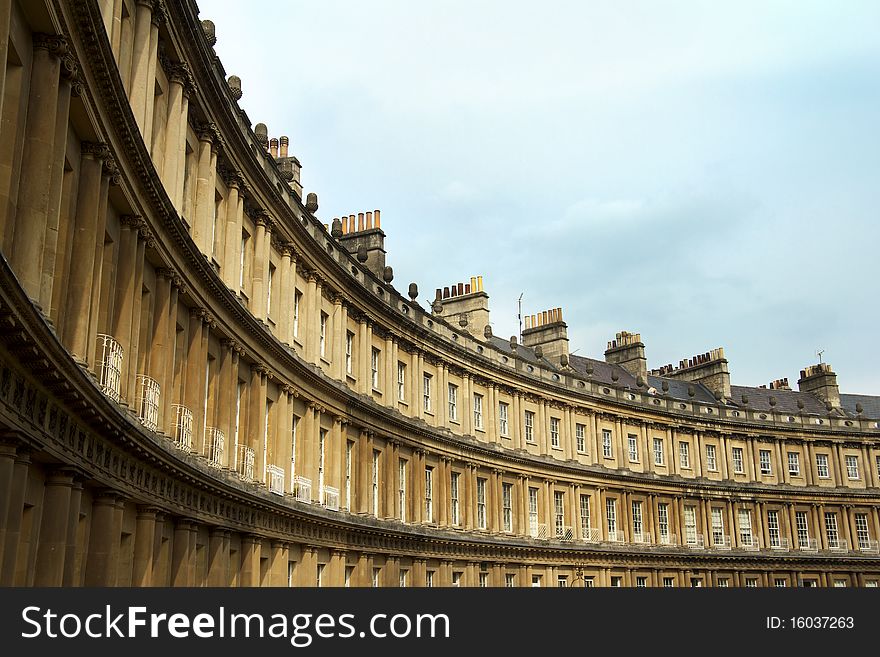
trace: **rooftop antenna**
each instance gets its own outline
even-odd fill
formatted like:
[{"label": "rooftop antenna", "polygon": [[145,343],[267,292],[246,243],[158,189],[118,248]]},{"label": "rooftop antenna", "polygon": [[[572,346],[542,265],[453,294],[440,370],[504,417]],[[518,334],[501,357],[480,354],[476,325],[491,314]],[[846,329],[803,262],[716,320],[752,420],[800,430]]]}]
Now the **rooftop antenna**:
[{"label": "rooftop antenna", "polygon": [[822,356],[825,350],[823,349],[817,349],[816,354],[818,357],[820,365],[822,362]]},{"label": "rooftop antenna", "polygon": [[522,343],[522,301],[523,293],[521,293],[518,300],[518,314],[519,332],[518,336],[519,338],[519,342]]}]

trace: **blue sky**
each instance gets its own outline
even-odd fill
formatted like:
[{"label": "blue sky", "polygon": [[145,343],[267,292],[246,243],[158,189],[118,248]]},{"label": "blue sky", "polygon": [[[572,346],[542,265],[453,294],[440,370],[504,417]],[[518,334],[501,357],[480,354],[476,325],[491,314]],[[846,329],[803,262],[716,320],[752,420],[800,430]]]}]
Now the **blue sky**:
[{"label": "blue sky", "polygon": [[516,300],[522,292],[524,313],[563,306],[572,352],[599,358],[617,330],[641,332],[651,368],[723,345],[735,384],[758,385],[786,376],[794,388],[801,368],[816,361],[818,347],[837,372],[842,391],[880,394],[878,282],[880,223],[880,2],[530,2],[280,1],[200,0],[201,17],[215,21],[218,51],[227,73],[242,77],[242,105],[253,123],[265,122],[271,136],[287,135],[303,166],[303,188],[319,193],[321,219],[379,208],[398,291],[417,281],[425,304],[437,287],[483,275],[497,336],[517,333]]}]

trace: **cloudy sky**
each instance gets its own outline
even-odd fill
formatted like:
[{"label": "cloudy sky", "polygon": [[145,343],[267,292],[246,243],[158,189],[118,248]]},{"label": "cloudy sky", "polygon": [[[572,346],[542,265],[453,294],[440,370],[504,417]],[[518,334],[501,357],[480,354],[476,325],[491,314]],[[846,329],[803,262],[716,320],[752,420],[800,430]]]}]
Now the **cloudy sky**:
[{"label": "cloudy sky", "polygon": [[200,0],[201,17],[215,21],[219,53],[227,72],[243,78],[242,105],[253,123],[265,122],[271,136],[290,135],[292,150],[302,162],[304,188],[319,193],[321,219],[379,208],[398,290],[416,280],[427,303],[437,287],[483,275],[496,335],[517,333],[517,299],[522,293],[524,314],[563,306],[572,352],[602,359],[606,342],[619,330],[641,332],[651,368],[723,345],[735,384],[758,385],[786,376],[794,387],[801,368],[816,361],[817,347],[836,370],[842,391],[880,394],[878,282],[880,271],[880,2],[714,2],[656,1],[537,2],[360,0],[280,1]]}]

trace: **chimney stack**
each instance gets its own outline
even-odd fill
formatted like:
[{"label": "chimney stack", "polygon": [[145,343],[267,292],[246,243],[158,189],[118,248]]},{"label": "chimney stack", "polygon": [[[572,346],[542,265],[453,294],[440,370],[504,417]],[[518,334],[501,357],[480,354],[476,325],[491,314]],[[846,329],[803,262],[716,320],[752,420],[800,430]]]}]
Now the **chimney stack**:
[{"label": "chimney stack", "polygon": [[567,329],[567,324],[562,320],[562,308],[555,308],[525,317],[525,327],[522,333],[522,345],[533,348],[540,345],[544,356],[552,360],[558,360],[562,355],[569,356]]},{"label": "chimney stack", "polygon": [[342,218],[342,227],[343,235],[339,238],[342,245],[349,253],[356,254],[361,244],[366,248],[367,256],[366,265],[375,275],[381,279],[384,273],[385,267],[384,233],[381,229],[378,222],[380,210],[354,213]]},{"label": "chimney stack", "polygon": [[828,363],[821,363],[809,366],[800,372],[800,378],[798,382],[799,391],[812,393],[822,400],[830,404],[834,408],[840,408],[840,397],[836,374]]},{"label": "chimney stack", "polygon": [[489,314],[488,295],[482,288],[482,276],[470,277],[470,283],[457,283],[443,289],[437,288],[437,299],[441,304],[439,316],[448,319],[464,315],[468,321],[464,328],[475,337],[479,339],[486,339],[485,327],[489,325]]},{"label": "chimney stack", "polygon": [[288,158],[289,139],[287,136],[280,136],[280,158]]},{"label": "chimney stack", "polygon": [[618,364],[635,377],[642,376],[646,381],[647,375],[647,364],[645,350],[645,346],[638,333],[633,334],[626,331],[617,332],[614,340],[608,342],[605,354],[605,362],[612,364]]},{"label": "chimney stack", "polygon": [[698,382],[704,385],[717,396],[724,400],[731,398],[730,378],[728,366],[728,362],[725,357],[723,348],[719,347],[704,353],[696,355],[689,359],[682,359],[676,369],[670,364],[657,369],[651,370],[650,374],[683,381]]}]

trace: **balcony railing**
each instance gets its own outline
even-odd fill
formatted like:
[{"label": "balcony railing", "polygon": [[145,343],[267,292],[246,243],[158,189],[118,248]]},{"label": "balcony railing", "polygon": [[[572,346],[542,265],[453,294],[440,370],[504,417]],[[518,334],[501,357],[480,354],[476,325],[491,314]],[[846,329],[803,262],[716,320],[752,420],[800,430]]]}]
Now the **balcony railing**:
[{"label": "balcony railing", "polygon": [[658,540],[657,544],[663,546],[678,546],[678,540],[677,535],[671,534],[661,534],[658,536]]},{"label": "balcony railing", "polygon": [[731,550],[731,537],[725,534],[719,535],[713,535],[712,539],[713,543],[712,546],[714,549],[727,550]]},{"label": "balcony railing", "polygon": [[138,389],[137,402],[137,411],[138,417],[143,425],[148,429],[155,431],[158,430],[160,402],[160,387],[159,383],[150,377],[145,375],[137,375],[137,382]]},{"label": "balcony railing", "polygon": [[753,534],[746,536],[741,536],[740,539],[742,549],[750,551],[756,551],[760,549],[759,541],[757,536]]},{"label": "balcony railing", "polygon": [[798,541],[798,549],[802,551],[811,552],[818,552],[818,543],[817,539],[813,538],[807,538],[804,542]]},{"label": "balcony railing", "polygon": [[623,531],[618,530],[616,531],[609,531],[607,534],[607,542],[625,542],[625,536]]},{"label": "balcony railing", "polygon": [[238,450],[237,467],[237,471],[241,479],[251,483],[254,479],[254,472],[255,454],[254,449],[245,445],[239,445]]},{"label": "balcony railing", "polygon": [[837,539],[833,541],[829,541],[829,545],[828,549],[831,551],[840,552],[844,552],[848,551],[848,544],[847,540],[843,539]]},{"label": "balcony railing", "polygon": [[335,511],[339,511],[339,490],[336,488],[324,486],[323,491],[323,505],[328,509]]},{"label": "balcony railing", "polygon": [[206,427],[205,431],[204,450],[204,454],[210,466],[215,467],[223,467],[223,463],[225,440],[225,436],[223,431],[214,427]]},{"label": "balcony railing", "polygon": [[564,526],[555,526],[555,537],[557,540],[564,541],[568,542],[573,540],[574,536],[572,528]]},{"label": "balcony railing", "polygon": [[312,500],[311,492],[312,484],[310,479],[300,476],[296,476],[294,479],[294,491],[297,501],[311,504]]},{"label": "balcony railing", "polygon": [[652,538],[652,534],[645,532],[638,533],[634,533],[632,539],[632,543],[640,545],[649,545],[653,543]]},{"label": "balcony railing", "polygon": [[877,554],[880,550],[880,543],[876,540],[869,540],[871,539],[865,541],[859,540],[859,551],[864,552]]},{"label": "balcony railing", "polygon": [[192,449],[193,429],[193,414],[191,410],[184,406],[179,404],[172,404],[171,409],[174,419],[174,429],[172,437],[176,445],[181,449],[188,451]]},{"label": "balcony railing", "polygon": [[114,401],[120,402],[120,393],[121,375],[123,360],[123,349],[120,343],[110,335],[104,334],[97,334],[98,372],[99,384],[103,392]]},{"label": "balcony railing", "polygon": [[546,524],[532,524],[530,527],[530,535],[534,538],[543,539],[547,539],[547,528]]},{"label": "balcony railing", "polygon": [[775,539],[776,540],[771,539],[770,544],[770,549],[778,551],[790,551],[790,542],[789,538],[785,537],[779,537]]},{"label": "balcony railing", "polygon": [[690,549],[704,549],[705,545],[704,536],[701,534],[697,534],[695,535],[686,537],[686,547]]},{"label": "balcony railing", "polygon": [[599,528],[590,527],[583,530],[584,532],[583,540],[586,542],[601,542],[601,532]]},{"label": "balcony railing", "polygon": [[284,496],[284,487],[285,475],[284,471],[281,467],[274,465],[267,465],[267,480],[269,492],[274,494]]}]

